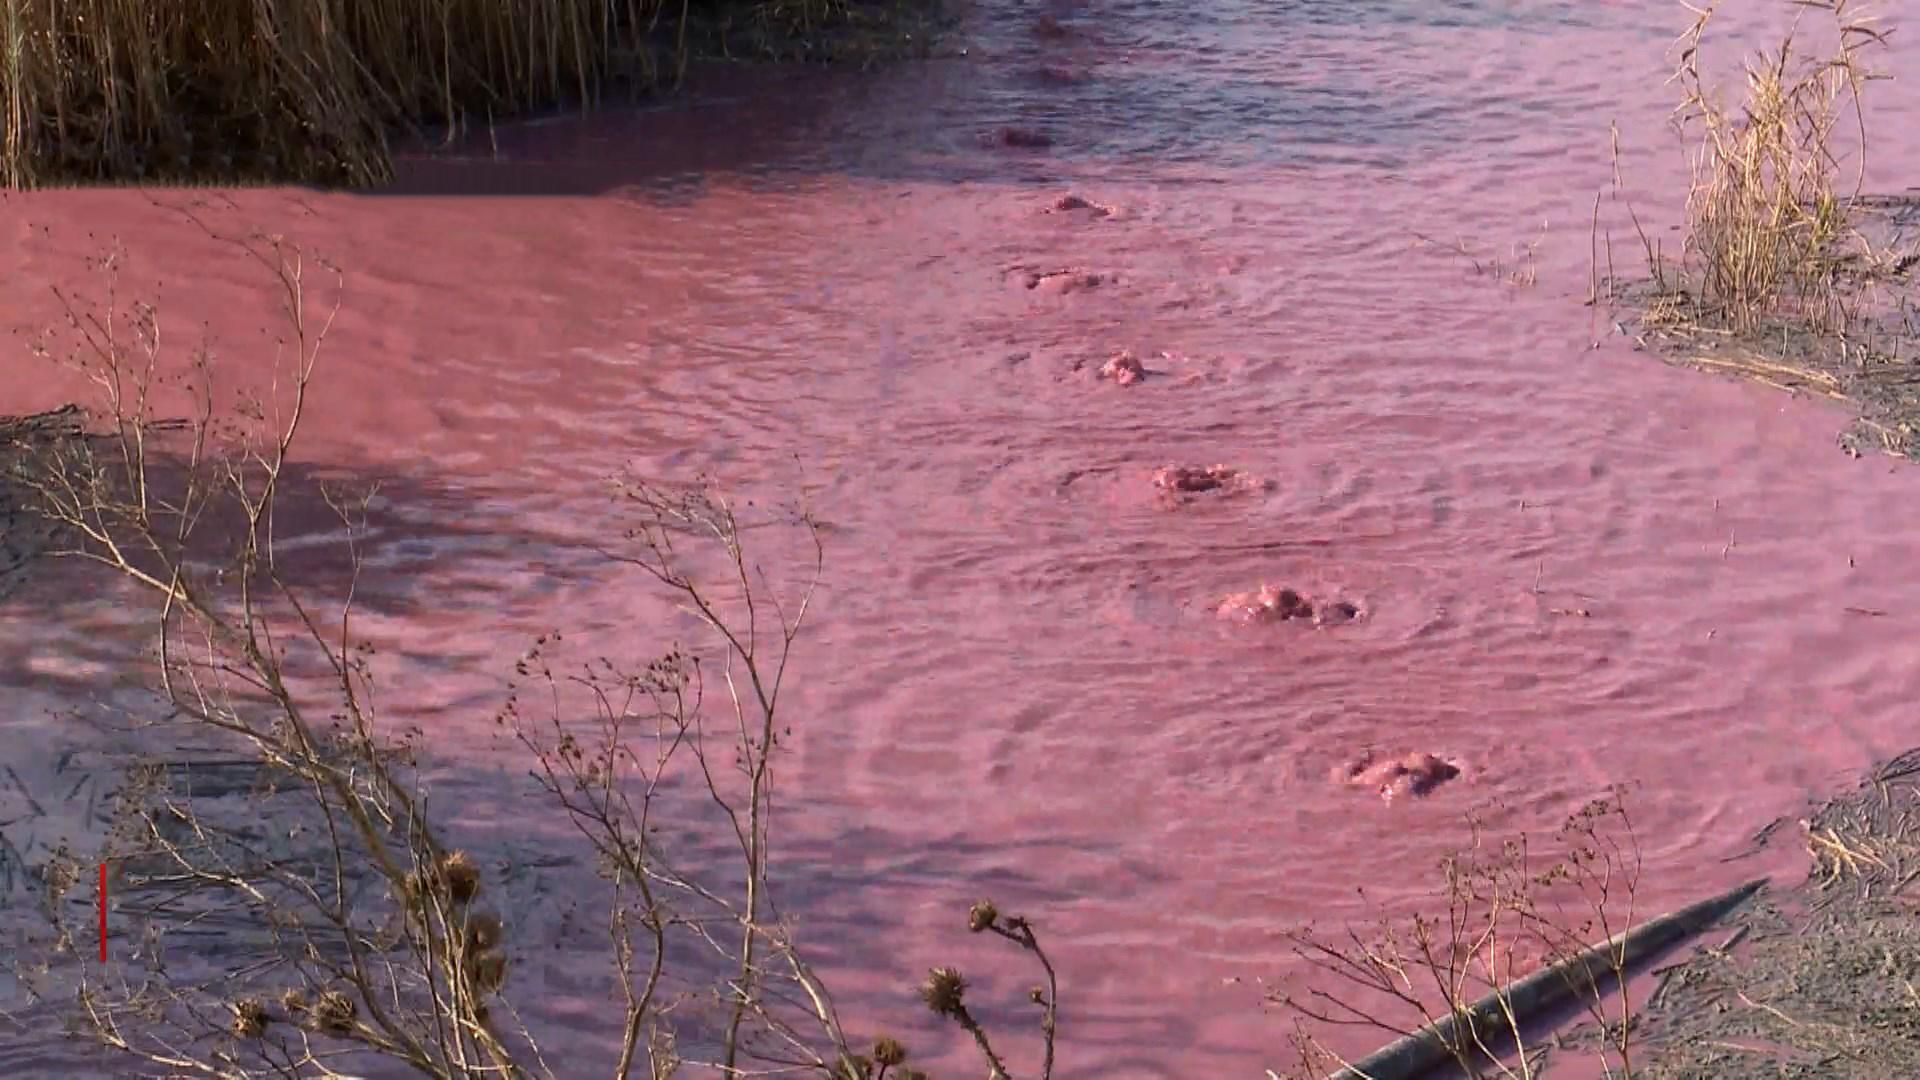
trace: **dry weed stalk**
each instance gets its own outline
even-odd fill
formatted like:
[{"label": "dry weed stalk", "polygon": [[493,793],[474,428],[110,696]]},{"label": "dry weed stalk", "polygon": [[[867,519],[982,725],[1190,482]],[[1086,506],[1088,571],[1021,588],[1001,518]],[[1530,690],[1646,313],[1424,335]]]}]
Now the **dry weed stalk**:
[{"label": "dry weed stalk", "polygon": [[[633,675],[604,657],[567,676],[556,675],[545,654],[554,638],[541,638],[516,666],[516,677],[537,682],[553,707],[535,722],[522,705],[518,686],[498,720],[535,759],[538,781],[593,848],[615,893],[609,923],[625,998],[621,1076],[641,1046],[659,1042],[657,997],[671,931],[690,934],[732,966],[720,993],[728,1014],[715,1061],[695,1063],[740,1076],[752,1058],[838,1077],[859,1070],[827,990],[795,949],[771,897],[769,834],[774,792],[773,762],[781,739],[779,694],[822,567],[823,550],[811,519],[800,521],[813,549],[812,574],[790,613],[740,546],[741,524],[730,501],[706,488],[676,491],[649,484],[630,484],[623,492],[642,520],[630,534],[638,553],[608,553],[667,587],[724,643],[721,673],[733,722],[716,740],[706,724],[704,670],[699,658],[676,648]],[[705,880],[673,863],[654,838],[663,784],[683,761],[723,818],[739,855],[740,880],[732,887]],[[680,548],[689,541],[721,550],[728,569],[724,583],[702,583],[685,567]],[[595,720],[583,728],[558,703],[563,685],[585,691],[594,703]],[[723,940],[719,927],[733,927],[735,940]],[[715,760],[722,749],[732,762]]]},{"label": "dry weed stalk", "polygon": [[[995,933],[1032,955],[1044,972],[1046,982],[1029,990],[1028,999],[1043,1009],[1041,1018],[1042,1046],[1041,1080],[1051,1080],[1055,1062],[1058,990],[1057,976],[1029,921],[1019,916],[1003,916],[991,900],[980,900],[968,910],[968,928],[972,933]],[[988,1080],[1012,1080],[1012,1075],[985,1028],[974,1018],[964,998],[969,985],[959,970],[943,967],[931,969],[920,991],[923,1002],[934,1014],[950,1019],[971,1037],[989,1068]]]},{"label": "dry weed stalk", "polygon": [[[1351,927],[1333,936],[1310,929],[1291,934],[1296,954],[1321,975],[1348,989],[1273,990],[1268,999],[1294,1014],[1293,1044],[1299,1056],[1298,1078],[1320,1077],[1351,1066],[1328,1048],[1315,1027],[1366,1027],[1398,1039],[1452,1017],[1439,1033],[1447,1056],[1466,1076],[1532,1080],[1545,1048],[1528,1045],[1526,1035],[1537,1023],[1512,996],[1511,990],[1529,973],[1580,956],[1595,940],[1608,940],[1634,921],[1633,901],[1640,874],[1640,853],[1630,818],[1617,792],[1592,802],[1566,820],[1555,842],[1566,853],[1543,868],[1524,835],[1492,846],[1477,815],[1469,818],[1471,841],[1465,850],[1441,861],[1444,884],[1441,915],[1417,914],[1403,924],[1384,919],[1369,929]],[[1605,1036],[1600,1062],[1608,1077],[1632,1075],[1634,1045],[1624,981],[1628,957],[1609,948],[1598,973],[1580,963],[1567,967],[1570,993]],[[1478,1021],[1471,1006],[1489,994],[1497,1000],[1489,1024]]]},{"label": "dry weed stalk", "polygon": [[1475,275],[1487,277],[1516,288],[1527,288],[1535,286],[1539,280],[1535,254],[1547,230],[1544,221],[1540,234],[1525,243],[1516,242],[1510,245],[1509,254],[1504,258],[1497,253],[1485,256],[1477,253],[1460,237],[1448,244],[1418,232],[1413,234],[1416,244],[1422,245],[1449,252],[1466,260],[1471,265]]},{"label": "dry weed stalk", "polygon": [[[1885,44],[1885,36],[1852,0],[1795,0],[1800,12],[1819,11],[1829,16],[1836,40],[1823,55],[1807,56],[1799,52],[1800,15],[1778,48],[1746,62],[1744,96],[1736,110],[1720,102],[1700,71],[1703,40],[1717,7],[1690,8],[1698,17],[1681,38],[1674,79],[1684,95],[1674,119],[1682,133],[1698,129],[1686,209],[1689,226],[1684,269],[1693,293],[1688,299],[1694,316],[1749,332],[1778,319],[1830,334],[1848,326],[1863,270],[1878,264],[1872,248],[1852,222],[1851,209],[1864,175],[1867,133],[1862,97],[1865,83],[1877,77],[1866,65],[1866,51]],[[1839,139],[1844,124],[1858,140],[1856,171],[1850,191],[1843,184]],[[1655,276],[1664,281],[1665,270],[1650,250]]]},{"label": "dry weed stalk", "polygon": [[[22,474],[68,545],[59,553],[103,566],[151,599],[157,617],[159,687],[171,714],[156,724],[172,746],[218,745],[239,774],[215,785],[215,762],[136,765],[120,795],[123,817],[98,860],[115,865],[122,917],[141,920],[135,946],[98,963],[68,901],[94,860],[66,850],[39,868],[51,927],[34,985],[64,979],[94,1039],[174,1075],[340,1076],[372,1057],[436,1078],[556,1075],[507,994],[515,929],[490,905],[498,876],[451,842],[420,777],[418,734],[393,730],[375,703],[371,646],[355,632],[354,601],[366,504],[328,493],[350,560],[338,608],[325,615],[276,558],[273,524],[318,357],[333,317],[308,314],[309,275],[339,273],[274,237],[226,237],[277,281],[288,328],[275,399],[242,406],[251,428],[217,421],[211,371],[203,352],[180,387],[162,388],[163,340],[158,312],[114,296],[116,256],[104,260],[110,298],[100,313],[67,296],[68,361],[92,377],[105,403],[102,435],[58,441]],[[618,1076],[670,1077],[687,1064],[732,1077],[782,1072],[850,1080],[925,1080],[890,1037],[856,1054],[825,986],[797,951],[773,897],[770,841],[776,756],[788,726],[779,697],[824,559],[818,529],[804,515],[795,523],[812,545],[809,581],[791,608],[744,553],[734,506],[710,490],[631,484],[623,502],[638,518],[628,550],[610,554],[661,584],[715,633],[730,722],[708,724],[703,662],[678,647],[634,673],[605,658],[561,675],[547,659],[559,636],[542,637],[516,666],[516,687],[497,723],[533,760],[536,785],[596,855],[620,1010]],[[723,818],[739,873],[679,865],[658,841],[666,786],[681,778]],[[724,967],[714,995],[727,1017],[713,1047],[683,1048],[661,983],[676,942]],[[1056,998],[1053,970],[1025,920],[986,918],[976,908],[969,924],[1014,940],[1046,968],[1043,1080],[1051,1077]],[[184,425],[160,420],[155,399],[165,389],[187,391],[194,413]],[[726,576],[712,583],[697,578],[683,549],[722,555]],[[198,945],[187,971],[170,941]],[[223,808],[217,796],[238,793],[246,805]],[[530,685],[546,708],[522,704]]]},{"label": "dry weed stalk", "polygon": [[[102,390],[108,427],[105,438],[68,440],[41,457],[26,475],[40,506],[70,543],[57,553],[101,564],[151,597],[157,613],[159,677],[175,739],[241,745],[255,761],[256,784],[302,796],[307,812],[286,831],[203,811],[190,769],[140,768],[121,794],[124,818],[107,852],[149,902],[148,939],[121,964],[78,963],[79,1001],[97,1039],[164,1068],[222,1075],[332,1075],[333,1061],[359,1050],[394,1058],[429,1076],[499,1075],[532,1045],[490,1010],[506,972],[498,919],[473,903],[482,886],[477,870],[430,823],[403,736],[388,734],[376,708],[369,647],[353,633],[352,580],[337,616],[324,616],[288,585],[275,563],[273,514],[333,310],[316,320],[307,313],[308,272],[338,273],[267,236],[231,240],[277,281],[288,328],[277,375],[285,380],[279,400],[242,403],[254,430],[217,423],[205,354],[196,357],[186,386],[195,410],[181,440],[154,413],[164,342],[157,311],[112,299],[113,260],[106,260],[110,302],[97,314],[64,296],[72,362]],[[204,985],[171,979],[164,928],[169,916],[202,923],[243,922],[265,934],[264,954]],[[48,870],[55,951],[79,958],[54,885],[71,885],[78,867],[57,864]],[[196,534],[215,518],[230,528],[228,558],[214,561]],[[359,509],[329,494],[352,546]],[[324,839],[300,849],[288,843],[305,829]]]},{"label": "dry weed stalk", "polygon": [[1812,866],[1812,876],[1823,893],[1848,882],[1856,885],[1863,899],[1896,894],[1920,876],[1920,811],[1916,811],[1915,776],[1920,774],[1920,752],[1910,751],[1877,768],[1862,792],[1854,798],[1836,800],[1813,817],[1798,821]]}]

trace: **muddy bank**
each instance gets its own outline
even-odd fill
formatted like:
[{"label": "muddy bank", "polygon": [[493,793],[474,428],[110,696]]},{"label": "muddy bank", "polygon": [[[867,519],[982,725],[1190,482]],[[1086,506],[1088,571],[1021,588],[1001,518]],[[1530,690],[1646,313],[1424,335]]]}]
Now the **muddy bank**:
[{"label": "muddy bank", "polygon": [[1810,862],[1805,880],[1794,888],[1772,891],[1726,924],[1732,932],[1685,961],[1660,971],[1658,987],[1642,1017],[1646,1052],[1639,1062],[1649,1077],[1806,1078],[1879,1078],[1920,1075],[1920,919],[1916,919],[1916,880],[1920,880],[1920,749],[1882,764],[1862,786],[1799,818],[1771,824],[1755,841],[1803,845]]},{"label": "muddy bank", "polygon": [[1840,447],[1854,457],[1872,451],[1920,461],[1920,195],[1864,196],[1851,202],[1851,212],[1874,257],[1853,257],[1835,273],[1849,307],[1842,327],[1817,327],[1792,318],[1776,318],[1750,329],[1733,329],[1716,312],[1704,308],[1686,288],[1665,292],[1647,283],[1628,291],[1627,298],[1639,311],[1626,325],[1638,345],[1671,363],[1746,379],[1790,393],[1834,400],[1857,415],[1838,436]]}]

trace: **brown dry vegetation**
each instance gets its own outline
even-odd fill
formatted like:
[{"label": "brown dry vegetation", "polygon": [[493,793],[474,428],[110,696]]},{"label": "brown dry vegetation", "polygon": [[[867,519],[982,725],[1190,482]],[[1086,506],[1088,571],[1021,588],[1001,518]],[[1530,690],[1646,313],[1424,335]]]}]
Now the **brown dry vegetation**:
[{"label": "brown dry vegetation", "polygon": [[[1555,1048],[1540,1029],[1585,1018],[1605,1037],[1579,1055],[1591,1054],[1610,1076],[1631,1076],[1638,1051],[1624,986],[1640,956],[1618,935],[1647,916],[1635,907],[1641,872],[1641,848],[1622,792],[1616,790],[1578,810],[1545,844],[1530,844],[1525,834],[1497,842],[1470,816],[1471,843],[1440,862],[1441,888],[1426,913],[1330,930],[1309,927],[1288,935],[1297,954],[1318,976],[1317,984],[1273,989],[1268,998],[1293,1017],[1292,1044],[1300,1060],[1286,1077],[1395,1080],[1426,1073],[1412,1060],[1360,1068],[1330,1051],[1325,1038],[1342,1028],[1363,1028],[1395,1042],[1431,1032],[1431,1061],[1448,1064],[1464,1076],[1532,1080]],[[1555,1005],[1520,989],[1529,975],[1554,968],[1563,984]]]},{"label": "brown dry vegetation", "polygon": [[57,182],[294,180],[346,185],[375,183],[389,174],[389,139],[401,132],[495,118],[565,103],[591,103],[612,85],[652,85],[683,70],[690,51],[729,49],[809,53],[833,35],[885,21],[894,7],[858,0],[0,0],[0,185],[19,188]]},{"label": "brown dry vegetation", "polygon": [[[1920,445],[1919,337],[1914,322],[1920,244],[1910,233],[1920,222],[1920,200],[1874,196],[1861,191],[1870,136],[1865,99],[1869,84],[1883,77],[1869,62],[1888,32],[1851,0],[1798,0],[1801,15],[1815,15],[1823,25],[1804,28],[1798,20],[1778,47],[1746,60],[1743,93],[1730,105],[1702,73],[1701,63],[1715,7],[1708,4],[1679,42],[1674,79],[1683,96],[1674,121],[1693,146],[1684,249],[1675,260],[1640,232],[1651,281],[1620,293],[1639,308],[1640,341],[1677,362],[1853,402],[1862,413],[1859,436],[1848,443],[1908,454]],[[1802,47],[1806,36],[1825,42],[1819,49]]]},{"label": "brown dry vegetation", "polygon": [[1770,317],[1794,317],[1816,329],[1839,330],[1847,324],[1853,297],[1847,285],[1857,260],[1874,252],[1853,226],[1846,201],[1859,194],[1858,179],[1845,191],[1835,141],[1843,123],[1866,139],[1861,93],[1869,76],[1861,52],[1883,41],[1869,20],[1850,12],[1844,0],[1825,8],[1836,22],[1836,42],[1830,54],[1814,57],[1798,54],[1797,26],[1777,48],[1747,63],[1745,96],[1737,113],[1721,104],[1704,81],[1699,68],[1702,43],[1712,12],[1701,15],[1685,36],[1677,76],[1684,91],[1682,121],[1696,126],[1700,138],[1687,205],[1690,228],[1686,250],[1694,259],[1697,300],[1703,311],[1740,330],[1754,330]]},{"label": "brown dry vegetation", "polygon": [[1920,750],[1910,751],[1879,767],[1861,786],[1798,820],[1768,826],[1759,839],[1788,829],[1798,833],[1809,857],[1808,876],[1798,888],[1764,899],[1735,918],[1734,936],[1724,946],[1703,951],[1665,970],[1645,1018],[1643,1075],[1656,1078],[1878,1078],[1920,1075],[1920,925],[1915,919],[1913,884],[1920,879]]}]

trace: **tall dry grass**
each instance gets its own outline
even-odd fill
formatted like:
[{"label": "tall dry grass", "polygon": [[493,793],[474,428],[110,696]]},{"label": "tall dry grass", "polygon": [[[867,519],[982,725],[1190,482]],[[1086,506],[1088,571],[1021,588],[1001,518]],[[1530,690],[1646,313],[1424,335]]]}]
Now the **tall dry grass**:
[{"label": "tall dry grass", "polygon": [[[1850,204],[1859,194],[1868,139],[1861,91],[1874,76],[1865,65],[1865,50],[1884,44],[1884,33],[1851,0],[1797,0],[1802,14],[1819,12],[1829,24],[1824,48],[1802,52],[1800,18],[1777,47],[1746,62],[1744,95],[1731,106],[1714,93],[1700,69],[1703,41],[1716,8],[1708,4],[1681,40],[1675,77],[1684,95],[1677,117],[1683,131],[1697,132],[1687,209],[1686,282],[1694,311],[1744,332],[1781,318],[1817,332],[1844,328],[1863,256],[1873,254],[1851,221]],[[1852,139],[1853,168],[1846,168],[1842,144]],[[1668,285],[1663,266],[1654,271]]]},{"label": "tall dry grass", "polygon": [[[395,130],[506,114],[567,101],[592,101],[613,74],[651,82],[662,69],[656,54],[684,59],[687,23],[722,3],[690,0],[0,0],[0,116],[4,116],[0,184],[18,188],[58,181],[292,179],[351,185],[377,181],[389,173],[388,139]],[[846,0],[748,0],[735,6],[803,30],[846,10]]]}]

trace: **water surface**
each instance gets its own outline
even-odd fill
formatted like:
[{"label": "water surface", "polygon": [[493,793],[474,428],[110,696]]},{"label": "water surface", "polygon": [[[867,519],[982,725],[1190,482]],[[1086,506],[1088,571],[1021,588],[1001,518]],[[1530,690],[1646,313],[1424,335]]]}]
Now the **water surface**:
[{"label": "water surface", "polygon": [[[898,1029],[944,1066],[966,1049],[914,1011],[910,985],[929,963],[977,972],[981,996],[1017,1002],[1029,976],[962,928],[964,906],[982,892],[1040,922],[1064,974],[1063,1076],[1253,1076],[1287,1063],[1285,1020],[1261,1005],[1260,984],[1303,975],[1282,934],[1306,920],[1358,919],[1431,893],[1435,858],[1466,839],[1465,810],[1490,803],[1493,829],[1544,831],[1610,785],[1630,782],[1646,859],[1643,911],[1664,908],[1794,859],[1728,864],[1757,828],[1909,743],[1920,682],[1920,473],[1835,450],[1843,412],[1659,364],[1588,308],[1595,194],[1613,183],[1607,125],[1621,129],[1621,179],[1650,231],[1674,246],[1685,173],[1661,52],[1686,19],[1669,3],[1049,3],[1069,37],[1034,35],[1030,5],[978,0],[963,30],[969,54],[876,72],[718,72],[665,108],[507,127],[460,158],[410,162],[395,193],[246,192],[205,206],[208,221],[280,231],[334,258],[347,280],[300,453],[314,470],[388,482],[372,539],[362,627],[386,648],[391,709],[479,768],[501,765],[485,734],[507,668],[532,635],[559,626],[586,651],[646,657],[681,632],[648,582],[591,550],[616,531],[603,480],[625,468],[668,479],[708,473],[747,498],[804,498],[826,524],[828,573],[788,702],[797,736],[782,777],[791,864],[784,904],[822,954],[856,1026]],[[14,194],[0,204],[4,323],[28,331],[56,313],[45,285],[92,281],[81,260],[116,236],[182,347],[211,331],[223,380],[259,380],[274,298],[260,274],[141,192]],[[138,677],[132,657],[101,645],[119,598],[77,592],[59,570],[7,601],[7,757],[45,763],[70,734],[42,710]],[[1358,599],[1368,617],[1347,627],[1230,626],[1210,614],[1219,598],[1268,580]],[[1457,757],[1464,775],[1428,798],[1386,804],[1327,775],[1365,749]],[[1920,183],[1920,99],[1901,81],[1877,84],[1875,187]],[[1150,487],[1155,467],[1228,462],[1271,485],[1257,494],[1168,506]],[[0,412],[49,407],[79,392],[12,352]],[[1089,371],[1123,347],[1165,373],[1128,389],[1098,382]],[[0,1029],[10,1074],[35,1073],[65,1050]],[[1108,277],[1091,290],[1025,289],[1017,269],[1081,268]],[[1621,204],[1608,200],[1599,222],[1624,273],[1638,245]],[[584,1033],[599,1012],[561,992],[543,1021]],[[1745,46],[1783,25],[1768,7],[1727,28]],[[495,826],[522,811],[476,796],[460,800],[471,821]],[[1047,132],[1046,150],[989,145],[1006,124]],[[1045,211],[1070,191],[1114,209],[1107,217]],[[1914,40],[1896,34],[1887,68],[1915,67]],[[1361,1053],[1376,1040],[1350,1031],[1333,1045]]]}]

